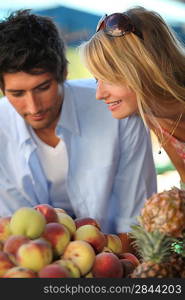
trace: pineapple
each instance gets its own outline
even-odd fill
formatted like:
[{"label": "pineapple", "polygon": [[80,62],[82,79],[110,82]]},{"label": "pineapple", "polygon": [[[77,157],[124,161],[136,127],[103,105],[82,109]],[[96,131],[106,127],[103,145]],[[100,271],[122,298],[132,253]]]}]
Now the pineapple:
[{"label": "pineapple", "polygon": [[169,261],[172,266],[173,273],[173,277],[178,278],[185,278],[185,258],[184,258],[180,255],[176,253],[175,253],[173,254],[172,254],[169,260]]},{"label": "pineapple", "polygon": [[147,232],[143,226],[137,225],[133,225],[132,230],[130,234],[134,240],[133,244],[134,243],[136,247],[141,258],[141,264],[137,266],[133,272],[130,277],[133,278],[146,278],[150,277],[161,278],[170,278],[174,277],[174,271],[172,265],[169,261],[171,253],[171,248],[172,238],[158,231],[151,232]]},{"label": "pineapple", "polygon": [[178,239],[171,245],[172,255],[170,258],[170,261],[173,267],[174,271],[174,277],[176,277],[185,278],[185,237],[182,238],[184,239]]},{"label": "pineapple", "polygon": [[182,237],[185,230],[185,189],[184,191],[175,187],[170,190],[155,194],[148,199],[145,203],[140,215],[139,220],[140,224],[145,227],[146,231],[152,232],[157,230],[160,232],[170,236],[177,237]]}]

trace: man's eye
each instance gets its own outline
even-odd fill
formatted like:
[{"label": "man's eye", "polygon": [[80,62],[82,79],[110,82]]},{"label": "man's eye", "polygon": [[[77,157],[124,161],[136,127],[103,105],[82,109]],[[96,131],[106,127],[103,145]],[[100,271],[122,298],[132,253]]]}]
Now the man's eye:
[{"label": "man's eye", "polygon": [[50,88],[50,84],[48,85],[39,87],[38,90],[45,91],[43,90],[48,90]]},{"label": "man's eye", "polygon": [[20,97],[24,94],[22,92],[18,92],[16,93],[12,93],[12,96],[16,97]]}]

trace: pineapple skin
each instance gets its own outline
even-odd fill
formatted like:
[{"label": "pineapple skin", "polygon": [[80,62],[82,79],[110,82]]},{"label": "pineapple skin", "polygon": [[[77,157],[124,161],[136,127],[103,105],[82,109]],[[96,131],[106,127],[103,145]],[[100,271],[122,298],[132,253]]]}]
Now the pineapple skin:
[{"label": "pineapple skin", "polygon": [[148,261],[146,262],[144,262],[137,266],[133,272],[130,276],[130,278],[173,278],[174,276],[174,272],[171,264],[166,262],[167,263],[158,263],[158,264]]},{"label": "pineapple skin", "polygon": [[170,190],[155,194],[148,199],[145,204],[141,211],[141,214],[139,220],[142,226],[149,232],[158,230],[159,232],[164,233],[170,236],[177,237],[182,237],[185,230],[185,191],[181,190],[177,188],[173,188]]},{"label": "pineapple skin", "polygon": [[173,275],[174,278],[185,278],[185,258],[184,258],[178,254],[172,254],[172,255],[169,260],[170,264],[172,265]]}]

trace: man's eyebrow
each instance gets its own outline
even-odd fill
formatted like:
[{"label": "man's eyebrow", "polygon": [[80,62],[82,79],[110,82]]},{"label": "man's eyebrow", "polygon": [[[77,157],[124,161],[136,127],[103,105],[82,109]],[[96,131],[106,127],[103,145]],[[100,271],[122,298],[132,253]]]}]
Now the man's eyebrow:
[{"label": "man's eyebrow", "polygon": [[[49,79],[36,86],[31,90],[34,90],[43,86],[51,82],[52,80],[53,79]],[[10,92],[22,92],[25,90],[21,89],[5,89],[5,91]]]}]

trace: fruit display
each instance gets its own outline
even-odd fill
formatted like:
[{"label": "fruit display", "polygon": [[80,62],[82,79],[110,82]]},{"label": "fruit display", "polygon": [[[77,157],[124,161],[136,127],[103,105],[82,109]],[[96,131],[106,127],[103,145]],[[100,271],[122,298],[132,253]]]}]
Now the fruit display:
[{"label": "fruit display", "polygon": [[133,225],[130,234],[134,241],[135,246],[140,259],[140,263],[129,276],[132,278],[145,278],[149,277],[162,278],[185,278],[185,191],[179,189],[175,187],[167,191],[155,194],[146,201],[144,206],[138,219],[138,225]]},{"label": "fruit display", "polygon": [[62,208],[56,208],[46,204],[41,204],[34,207],[21,207],[10,216],[0,218],[0,277],[3,278],[91,278],[118,278],[129,277],[132,272],[136,269],[140,262],[134,254],[123,251],[123,243],[118,235],[109,233],[104,233],[98,221],[88,216],[74,219]]}]

